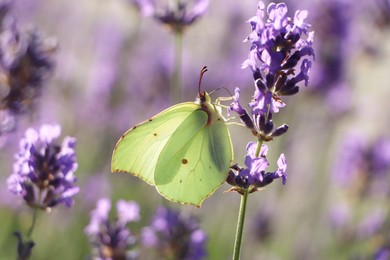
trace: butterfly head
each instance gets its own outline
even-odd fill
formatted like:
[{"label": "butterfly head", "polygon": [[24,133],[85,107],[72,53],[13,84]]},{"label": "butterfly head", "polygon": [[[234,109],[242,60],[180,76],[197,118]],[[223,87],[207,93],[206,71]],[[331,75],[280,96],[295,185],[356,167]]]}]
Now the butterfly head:
[{"label": "butterfly head", "polygon": [[211,99],[208,93],[204,91],[198,93],[198,98],[197,96],[196,102],[200,104],[209,103],[211,102]]}]

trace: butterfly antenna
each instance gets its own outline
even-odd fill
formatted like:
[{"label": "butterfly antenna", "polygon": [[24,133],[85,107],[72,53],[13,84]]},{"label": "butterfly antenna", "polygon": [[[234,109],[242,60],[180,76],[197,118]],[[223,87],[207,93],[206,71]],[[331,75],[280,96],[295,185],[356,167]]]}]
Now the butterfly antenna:
[{"label": "butterfly antenna", "polygon": [[205,66],[201,69],[200,76],[198,84],[198,92],[200,98],[201,95],[201,83],[203,76],[205,73],[206,72],[208,71],[207,66]]}]

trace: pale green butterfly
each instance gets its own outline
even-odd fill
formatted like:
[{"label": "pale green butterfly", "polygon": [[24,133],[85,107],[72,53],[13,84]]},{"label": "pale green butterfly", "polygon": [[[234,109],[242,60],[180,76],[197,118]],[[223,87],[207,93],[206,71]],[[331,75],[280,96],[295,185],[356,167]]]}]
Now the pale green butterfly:
[{"label": "pale green butterfly", "polygon": [[203,74],[208,70],[205,66],[201,72],[198,97],[195,102],[180,103],[165,110],[146,121],[135,126],[129,130],[120,138],[115,147],[112,158],[112,172],[126,172],[138,177],[151,185],[154,185],[162,196],[171,201],[199,206],[209,196],[226,180],[233,157],[233,150],[230,135],[225,120],[221,114],[220,107],[211,103],[210,96],[205,92],[201,93],[200,85]]}]

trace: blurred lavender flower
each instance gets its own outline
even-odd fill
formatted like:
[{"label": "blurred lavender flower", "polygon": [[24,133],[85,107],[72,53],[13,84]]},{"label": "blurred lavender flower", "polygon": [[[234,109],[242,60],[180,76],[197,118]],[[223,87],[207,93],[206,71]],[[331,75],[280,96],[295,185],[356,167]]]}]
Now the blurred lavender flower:
[{"label": "blurred lavender flower", "polygon": [[350,105],[350,87],[346,76],[347,72],[346,61],[352,53],[352,46],[358,45],[353,43],[353,37],[358,34],[353,29],[353,21],[354,9],[359,9],[359,14],[364,8],[355,8],[354,1],[346,1],[332,0],[330,1],[313,3],[311,9],[314,16],[314,24],[319,38],[316,45],[316,65],[311,72],[312,84],[312,91],[317,94],[321,99],[325,99],[333,114],[337,115],[347,110]]},{"label": "blurred lavender flower", "polygon": [[155,247],[160,258],[165,259],[204,259],[206,256],[206,245],[205,245],[207,238],[206,234],[199,228],[198,222],[195,218],[182,216],[177,212],[171,209],[163,207],[159,207],[154,216],[150,226],[146,227],[142,230],[142,241],[145,247]]},{"label": "blurred lavender flower", "polygon": [[[359,259],[382,259],[382,249],[378,249],[377,256],[373,253],[378,247],[382,246],[384,241],[388,238],[389,230],[389,213],[386,207],[390,193],[389,176],[390,178],[390,159],[389,155],[390,147],[390,139],[387,137],[381,137],[370,143],[365,140],[362,136],[355,134],[348,134],[341,145],[340,150],[336,155],[336,160],[332,175],[334,182],[338,185],[346,203],[343,203],[342,211],[335,215],[336,208],[332,209],[331,215],[336,233],[340,242],[345,244],[345,247],[358,243],[374,244],[376,246],[363,253],[359,253]],[[387,248],[383,248],[383,257],[385,257]]]},{"label": "blurred lavender flower", "polygon": [[352,218],[352,214],[350,206],[345,203],[337,202],[339,203],[334,203],[331,208],[329,214],[330,223],[333,229],[339,231],[350,223]]},{"label": "blurred lavender flower", "polygon": [[376,260],[389,260],[390,258],[390,247],[388,246],[383,246],[379,248],[375,253],[373,259]]},{"label": "blurred lavender flower", "polygon": [[74,174],[78,166],[74,149],[76,144],[75,138],[69,137],[65,137],[61,145],[55,143],[61,133],[61,129],[59,125],[42,125],[39,132],[31,128],[27,129],[25,136],[20,142],[20,150],[15,156],[16,161],[14,164],[13,174],[7,180],[8,187],[11,192],[22,197],[30,207],[37,208],[44,210],[50,210],[50,208],[62,203],[69,207],[74,204],[73,197],[80,189],[74,185],[76,181]]},{"label": "blurred lavender flower", "polygon": [[1,100],[0,111],[0,134],[12,131],[16,125],[16,121],[15,116],[30,111],[33,107],[35,98],[39,96],[46,78],[53,71],[53,65],[52,54],[56,47],[56,43],[53,39],[45,38],[43,34],[30,27],[19,31],[15,17],[10,13],[11,5],[11,1],[3,1],[0,5],[0,96]]},{"label": "blurred lavender flower", "polygon": [[[364,142],[363,138],[357,135],[348,135],[340,147],[340,151],[337,156],[333,171],[333,178],[341,187],[348,188],[359,196],[367,195],[366,192],[375,193],[385,193],[390,192],[390,188],[385,180],[388,180],[390,169],[390,139],[383,137],[368,145]],[[380,184],[381,189],[378,188]]]},{"label": "blurred lavender flower", "polygon": [[117,212],[115,221],[111,222],[109,219],[109,213],[111,209],[111,203],[109,199],[103,198],[98,201],[95,209],[90,214],[91,217],[90,222],[84,231],[86,235],[88,235],[90,242],[93,247],[93,251],[94,259],[115,260],[135,259],[138,254],[134,249],[134,246],[136,242],[136,238],[131,233],[127,226],[131,222],[139,221],[140,217],[138,204],[132,201],[119,200],[116,205],[116,210]]},{"label": "blurred lavender flower", "polygon": [[32,254],[32,250],[35,245],[34,241],[30,240],[24,241],[20,232],[14,232],[14,234],[16,237],[18,241],[17,252],[18,258],[16,259],[21,260],[26,260],[30,258]]},{"label": "blurred lavender flower", "polygon": [[271,210],[265,210],[263,209],[257,213],[253,219],[253,226],[252,231],[255,238],[257,240],[261,242],[265,242],[271,238],[274,232],[274,219],[270,211]]},{"label": "blurred lavender flower", "polygon": [[377,21],[376,21],[379,27],[388,27],[390,24],[390,1],[388,0],[375,0],[377,1],[372,1],[376,3],[376,11],[380,14],[373,16],[376,17],[377,17]]},{"label": "blurred lavender flower", "polygon": [[207,11],[209,4],[209,0],[196,0],[176,1],[179,2],[175,5],[170,1],[164,5],[159,6],[152,0],[130,0],[133,4],[140,12],[144,16],[153,16],[156,20],[169,27],[173,31],[178,33],[182,33],[188,26],[192,24]]},{"label": "blurred lavender flower", "polygon": [[358,225],[357,228],[356,233],[357,237],[362,238],[366,237],[367,238],[373,237],[376,234],[384,230],[384,226],[386,219],[386,215],[383,209],[376,209],[366,215]]}]

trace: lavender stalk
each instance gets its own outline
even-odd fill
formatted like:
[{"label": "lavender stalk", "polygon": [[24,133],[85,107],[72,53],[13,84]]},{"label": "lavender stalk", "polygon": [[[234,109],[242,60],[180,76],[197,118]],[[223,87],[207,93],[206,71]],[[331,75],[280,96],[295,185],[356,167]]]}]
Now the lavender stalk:
[{"label": "lavender stalk", "polygon": [[[236,88],[232,103],[229,109],[229,113],[234,112],[238,114],[242,122],[251,132],[257,138],[257,142],[251,142],[246,146],[247,154],[245,158],[245,167],[241,167],[236,164],[231,167],[227,182],[233,186],[229,191],[235,191],[241,194],[241,202],[238,220],[233,259],[238,260],[240,256],[242,238],[248,194],[255,192],[270,184],[276,179],[281,178],[284,185],[287,180],[286,172],[287,166],[285,154],[281,154],[277,162],[278,167],[277,171],[266,171],[269,165],[267,158],[268,146],[264,143],[286,133],[289,127],[284,124],[275,128],[273,121],[273,115],[279,112],[281,108],[286,106],[281,97],[293,95],[299,92],[297,84],[303,81],[306,87],[309,80],[308,73],[311,67],[311,62],[306,58],[301,61],[302,57],[315,55],[312,46],[314,33],[308,31],[310,25],[303,22],[308,15],[307,11],[296,11],[294,19],[287,17],[287,5],[283,3],[270,3],[265,11],[265,4],[260,0],[256,15],[248,20],[252,30],[251,34],[244,40],[252,43],[248,59],[244,61],[241,68],[250,68],[253,74],[255,89],[253,98],[249,104],[251,110],[250,114],[239,103],[240,89]],[[264,23],[265,12],[267,12],[268,18]],[[300,62],[300,72],[295,72]]]}]

